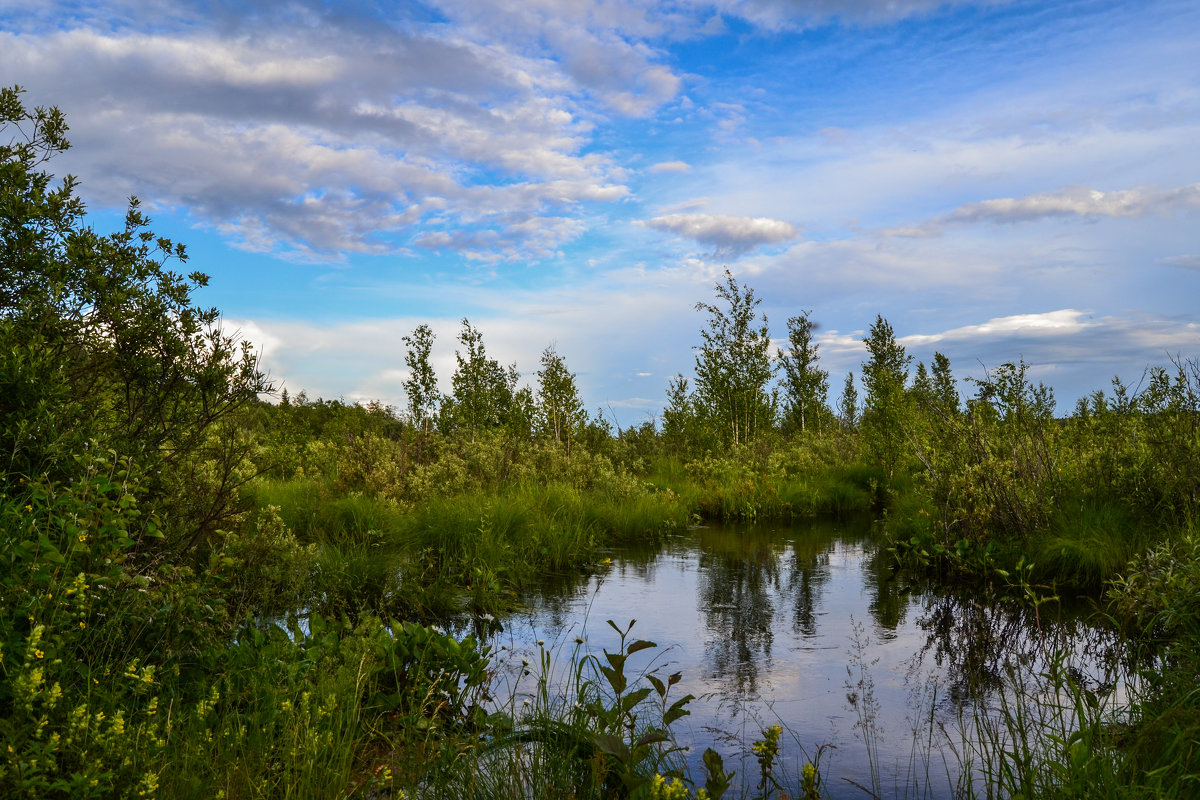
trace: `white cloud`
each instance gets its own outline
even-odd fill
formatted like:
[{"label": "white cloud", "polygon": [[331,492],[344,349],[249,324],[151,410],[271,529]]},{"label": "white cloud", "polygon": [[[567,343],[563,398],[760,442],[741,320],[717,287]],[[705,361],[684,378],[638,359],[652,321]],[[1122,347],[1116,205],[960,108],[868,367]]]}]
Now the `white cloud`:
[{"label": "white cloud", "polygon": [[1052,218],[1074,217],[1087,220],[1106,218],[1138,218],[1149,214],[1168,215],[1174,212],[1200,209],[1200,183],[1169,189],[1131,189],[1106,192],[1079,186],[1065,187],[1051,192],[1037,193],[1017,198],[999,198],[964,204],[949,213],[934,218],[919,225],[888,228],[880,231],[880,235],[886,237],[921,238],[941,235],[948,226],[984,223],[999,224],[1016,224]]},{"label": "white cloud", "polygon": [[969,4],[988,4],[1005,0],[717,0],[713,4],[721,14],[738,17],[769,30],[794,30],[808,28],[834,19],[853,24],[876,24],[890,22],[912,16],[927,14],[949,6]]},{"label": "white cloud", "polygon": [[645,117],[678,95],[683,81],[669,66],[659,62],[661,55],[648,41],[686,30],[698,30],[703,21],[695,14],[677,14],[656,4],[634,0],[616,0],[604,3],[579,3],[566,0],[543,0],[534,4],[523,0],[459,0],[437,3],[441,11],[470,36],[536,58],[549,58],[560,64],[566,79],[607,108],[626,116]]},{"label": "white cloud", "polygon": [[1200,183],[1167,190],[1134,189],[1105,192],[1084,187],[1067,187],[1051,192],[1028,195],[1020,198],[1001,198],[963,205],[936,221],[943,224],[984,222],[1001,223],[1027,222],[1043,218],[1073,216],[1085,218],[1104,217],[1139,217],[1148,213],[1169,213],[1174,210],[1200,207]]},{"label": "white cloud", "polygon": [[[582,230],[583,204],[610,203],[627,196],[623,170],[607,154],[589,147],[593,124],[578,113],[584,93],[558,65],[432,27],[364,27],[336,18],[323,30],[284,18],[246,38],[205,29],[206,18],[195,17],[154,33],[81,27],[42,34],[0,32],[0,70],[28,88],[32,102],[54,102],[67,113],[73,146],[54,166],[84,176],[83,196],[99,205],[119,208],[132,193],[153,207],[185,208],[195,220],[229,236],[241,248],[305,260],[340,258],[343,253],[402,253],[407,240],[433,227],[466,224],[476,236],[461,236],[472,257],[490,261],[545,257]],[[476,244],[490,237],[489,252],[481,255]],[[236,24],[252,27],[249,16]]]},{"label": "white cloud", "polygon": [[964,326],[933,334],[916,334],[898,337],[898,342],[906,346],[924,346],[946,341],[961,342],[971,340],[985,340],[992,341],[1011,336],[1060,336],[1076,334],[1090,327],[1095,327],[1097,323],[1087,321],[1087,312],[1070,309],[1062,309],[1050,312],[1012,315],[994,318],[976,325]]},{"label": "white cloud", "polygon": [[656,217],[639,223],[645,226],[693,240],[703,244],[713,246],[718,254],[732,257],[736,257],[760,245],[777,244],[791,240],[797,235],[796,229],[786,221],[763,217],[756,218],[696,213],[681,213]]},{"label": "white cloud", "polygon": [[672,173],[688,172],[692,169],[689,164],[683,161],[671,161],[667,162],[660,162],[650,166],[647,171],[653,174]]},{"label": "white cloud", "polygon": [[[911,357],[928,362],[936,350],[950,357],[954,374],[961,380],[969,377],[980,378],[1000,365],[1024,360],[1030,367],[1029,378],[1044,381],[1068,404],[1078,397],[1108,386],[1112,375],[1134,383],[1147,367],[1166,364],[1175,353],[1192,354],[1200,337],[1200,323],[1152,314],[1096,315],[1074,309],[1060,309],[1055,311],[994,317],[983,322],[940,331],[902,335],[896,338]],[[832,329],[817,336],[822,364],[836,373],[852,371],[859,375],[867,355],[863,340],[866,331],[858,330],[845,334]]]}]

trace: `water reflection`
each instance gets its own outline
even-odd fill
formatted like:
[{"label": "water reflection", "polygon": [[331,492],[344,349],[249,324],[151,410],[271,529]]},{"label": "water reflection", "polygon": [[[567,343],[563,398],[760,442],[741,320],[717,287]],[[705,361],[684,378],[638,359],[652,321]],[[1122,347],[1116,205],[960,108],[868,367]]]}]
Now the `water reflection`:
[{"label": "water reflection", "polygon": [[960,706],[1002,691],[1016,674],[1026,685],[1046,673],[1053,664],[1065,664],[1077,685],[1094,690],[1105,690],[1113,686],[1120,659],[1120,637],[1112,630],[1092,625],[1088,606],[1064,607],[1049,601],[1037,609],[993,599],[991,603],[972,597],[928,592],[923,595],[923,612],[917,622],[928,638],[917,659],[930,658],[943,669],[950,699]]},{"label": "water reflection", "polygon": [[[569,643],[580,637],[592,654],[616,647],[615,635],[603,622],[637,620],[636,634],[670,648],[658,656],[684,675],[683,690],[696,695],[691,714],[675,730],[695,761],[707,745],[726,752],[751,743],[762,727],[780,721],[809,754],[824,743],[838,746],[830,757],[835,774],[867,785],[872,774],[866,762],[866,746],[854,727],[858,712],[847,704],[847,673],[858,643],[868,642],[859,662],[870,666],[880,739],[872,743],[880,769],[911,770],[913,722],[929,709],[913,709],[911,698],[929,698],[928,686],[940,686],[939,697],[954,698],[943,711],[952,715],[980,696],[978,689],[996,690],[1015,665],[1031,674],[1043,668],[1043,654],[1064,643],[1089,658],[1088,628],[1080,616],[1057,617],[1048,606],[1035,618],[1017,608],[937,593],[895,571],[891,554],[872,541],[870,519],[849,519],[783,527],[714,525],[681,533],[662,545],[617,551],[604,574],[530,595],[528,613],[506,621],[505,644],[532,654],[535,640]],[[785,767],[797,772],[805,757],[795,745],[785,753]],[[947,790],[929,789],[923,797],[950,796]],[[742,774],[757,773],[751,756]]]},{"label": "water reflection", "polygon": [[792,631],[802,637],[811,639],[817,636],[818,614],[822,593],[829,582],[829,557],[836,534],[831,525],[827,536],[814,536],[793,540],[789,555],[787,592],[791,597]]},{"label": "water reflection", "polygon": [[786,545],[774,531],[749,528],[708,528],[700,531],[699,584],[696,599],[698,609],[704,617],[708,634],[706,649],[708,676],[721,679],[740,696],[757,694],[759,668],[769,666],[774,636],[772,623],[775,615],[773,597],[780,589],[781,556]]}]

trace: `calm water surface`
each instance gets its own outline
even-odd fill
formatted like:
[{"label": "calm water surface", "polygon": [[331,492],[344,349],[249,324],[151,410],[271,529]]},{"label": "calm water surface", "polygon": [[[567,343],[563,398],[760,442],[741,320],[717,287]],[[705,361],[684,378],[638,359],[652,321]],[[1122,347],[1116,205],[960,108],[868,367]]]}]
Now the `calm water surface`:
[{"label": "calm water surface", "polygon": [[[943,748],[913,745],[928,738],[931,720],[954,737],[970,686],[1001,685],[1006,665],[1034,676],[1042,668],[1037,656],[1047,635],[1084,656],[1098,644],[1078,617],[1059,624],[1043,608],[1040,632],[1029,615],[935,594],[926,587],[910,584],[892,572],[890,555],[871,540],[869,519],[846,521],[816,521],[796,526],[711,525],[675,534],[663,545],[613,551],[610,563],[591,579],[550,586],[526,599],[527,611],[508,618],[493,644],[514,671],[522,657],[537,665],[538,639],[552,652],[561,678],[576,647],[594,654],[618,648],[619,638],[606,622],[611,619],[623,628],[634,619],[633,637],[652,640],[660,646],[631,658],[635,670],[657,668],[661,676],[680,670],[684,680],[672,691],[697,695],[687,716],[672,726],[679,742],[690,747],[688,761],[697,777],[702,750],[713,746],[743,778],[757,783],[757,763],[745,753],[764,727],[778,723],[785,727],[781,771],[790,784],[797,782],[801,764],[818,756],[832,797],[867,798],[850,780],[870,788],[874,780],[885,796],[949,798],[958,763]],[[532,689],[527,677],[519,689]]]}]

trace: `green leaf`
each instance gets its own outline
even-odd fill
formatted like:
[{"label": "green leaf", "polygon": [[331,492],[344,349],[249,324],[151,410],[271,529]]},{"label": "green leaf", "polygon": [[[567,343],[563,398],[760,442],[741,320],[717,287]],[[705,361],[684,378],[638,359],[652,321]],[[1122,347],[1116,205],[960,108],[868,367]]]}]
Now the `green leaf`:
[{"label": "green leaf", "polygon": [[39,541],[42,557],[51,563],[58,564],[64,563],[65,559],[58,549],[55,547],[46,534],[39,534]]},{"label": "green leaf", "polygon": [[620,711],[624,713],[629,711],[635,707],[644,700],[651,692],[651,687],[642,687],[622,697],[620,704]]},{"label": "green leaf", "polygon": [[597,665],[601,672],[609,682],[614,692],[619,694],[623,692],[626,687],[627,683],[623,673],[603,665]]},{"label": "green leaf", "polygon": [[666,742],[670,742],[670,737],[664,731],[658,730],[650,730],[637,739],[634,743],[634,747],[641,747],[646,745]]},{"label": "green leaf", "polygon": [[622,637],[626,636],[628,632],[636,622],[636,620],[631,620],[627,629],[623,631],[619,628],[613,620],[607,620],[607,624]]},{"label": "green leaf", "polygon": [[688,694],[671,705],[663,715],[663,721],[665,725],[669,725],[681,718],[692,713],[684,707],[695,698],[693,694]]},{"label": "green leaf", "polygon": [[622,761],[627,760],[628,753],[628,749],[622,739],[618,736],[610,734],[600,733],[594,733],[592,738],[598,749],[606,753],[617,757]]}]

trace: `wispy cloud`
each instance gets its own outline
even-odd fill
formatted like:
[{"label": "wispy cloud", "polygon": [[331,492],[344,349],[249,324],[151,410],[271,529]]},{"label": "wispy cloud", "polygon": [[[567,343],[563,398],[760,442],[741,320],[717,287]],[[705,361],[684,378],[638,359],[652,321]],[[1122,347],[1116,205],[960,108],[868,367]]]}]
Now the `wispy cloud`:
[{"label": "wispy cloud", "polygon": [[992,3],[998,0],[782,0],[717,0],[714,5],[721,13],[742,19],[769,30],[793,30],[806,28],[834,19],[853,24],[879,24],[928,13],[950,6]]},{"label": "wispy cloud", "polygon": [[[1097,315],[1075,309],[1061,309],[1048,312],[997,317],[983,322],[940,331],[902,335],[896,339],[911,356],[928,361],[936,350],[949,356],[956,375],[979,377],[1003,363],[1024,360],[1032,366],[1035,379],[1046,379],[1062,388],[1063,384],[1074,390],[1102,388],[1112,374],[1119,374],[1126,380],[1135,379],[1146,367],[1165,363],[1173,354],[1192,351],[1200,334],[1200,323],[1150,314],[1127,316]],[[846,333],[827,331],[817,336],[823,361],[835,370],[859,372],[866,355],[862,330]]]},{"label": "wispy cloud", "polygon": [[784,243],[796,237],[798,231],[786,221],[764,217],[746,217],[697,213],[687,214],[682,213],[665,215],[642,221],[642,225],[701,243],[713,247],[719,256],[737,257],[761,245]]},{"label": "wispy cloud", "polygon": [[916,334],[900,337],[897,341],[906,346],[925,346],[945,341],[961,342],[981,339],[992,340],[1012,336],[1056,336],[1073,335],[1098,324],[1089,320],[1087,312],[1071,309],[1062,309],[1045,313],[1022,314],[993,318],[979,324],[955,328],[932,334]]},{"label": "wispy cloud", "polygon": [[672,173],[679,173],[691,171],[691,167],[686,161],[676,161],[660,162],[650,166],[647,171],[653,174]]},{"label": "wispy cloud", "polygon": [[1186,269],[1196,270],[1200,270],[1200,254],[1187,254],[1162,258],[1160,261],[1165,264]]},{"label": "wispy cloud", "polygon": [[1000,198],[965,204],[946,214],[928,221],[916,227],[886,229],[883,235],[918,237],[936,235],[948,226],[983,223],[1014,224],[1049,218],[1075,217],[1085,219],[1128,217],[1139,217],[1149,214],[1169,214],[1176,211],[1200,208],[1200,183],[1169,189],[1131,189],[1106,192],[1079,186],[1065,187],[1051,192],[1032,194],[1017,198]]}]

